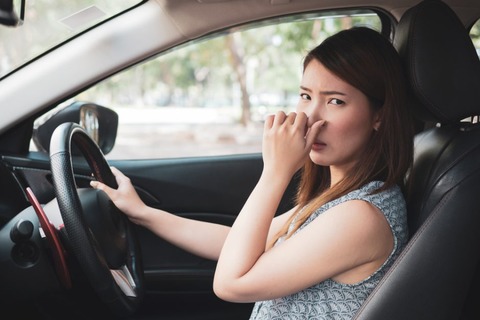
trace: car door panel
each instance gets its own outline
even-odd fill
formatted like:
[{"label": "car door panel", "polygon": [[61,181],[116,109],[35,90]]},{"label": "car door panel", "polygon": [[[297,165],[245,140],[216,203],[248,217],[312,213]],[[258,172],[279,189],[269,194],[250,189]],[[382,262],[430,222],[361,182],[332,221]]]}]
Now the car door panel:
[{"label": "car door panel", "polygon": [[[263,165],[261,154],[158,160],[112,161],[110,162],[128,176],[145,202],[154,207],[158,207],[184,217],[228,225],[232,224],[260,176]],[[146,281],[149,293],[145,309],[152,313],[160,305],[168,304],[168,309],[177,316],[183,312],[186,307],[197,310],[196,316],[188,313],[188,319],[247,319],[253,304],[235,304],[224,302],[214,296],[212,289],[213,276],[216,263],[196,256],[167,243],[144,228],[136,228],[141,241]],[[291,201],[294,190],[294,182],[291,183],[279,207],[278,212],[286,211],[291,205]],[[167,303],[164,297],[174,298]]]},{"label": "car door panel", "polygon": [[[227,225],[232,225],[236,217],[256,183],[262,170],[263,163],[260,155],[249,155],[160,160],[114,161],[110,162],[128,176],[145,202],[154,207],[160,208],[185,217]],[[143,228],[138,228],[138,233],[141,240],[146,276],[159,286],[155,290],[162,290],[170,285],[162,286],[171,281],[171,276],[190,278],[194,284],[197,275],[200,280],[207,276],[211,277],[215,266],[214,262],[199,258],[175,247],[170,245]],[[278,212],[286,211],[291,205],[290,201],[293,193],[293,183],[279,207]],[[211,290],[211,285],[209,281],[207,290]],[[188,281],[185,290],[189,288]]]},{"label": "car door panel", "polygon": [[[263,162],[260,154],[172,159],[144,160],[113,160],[108,163],[116,167],[129,177],[140,196],[147,204],[189,218],[228,225],[232,224],[257,181],[261,173]],[[182,315],[189,319],[225,319],[227,314],[229,319],[245,319],[250,312],[252,305],[227,303],[215,297],[212,288],[213,275],[216,263],[191,254],[164,241],[145,228],[135,226],[140,241],[147,291],[145,301],[139,314],[148,316],[159,315],[166,319],[181,319]],[[22,188],[30,186],[43,202],[49,202],[53,196],[53,191],[48,156],[41,153],[33,153],[24,157],[3,157],[3,163],[13,174]],[[87,187],[91,174],[83,158],[73,158],[77,187]],[[279,213],[287,210],[291,205],[295,180],[289,187],[278,209]]]}]

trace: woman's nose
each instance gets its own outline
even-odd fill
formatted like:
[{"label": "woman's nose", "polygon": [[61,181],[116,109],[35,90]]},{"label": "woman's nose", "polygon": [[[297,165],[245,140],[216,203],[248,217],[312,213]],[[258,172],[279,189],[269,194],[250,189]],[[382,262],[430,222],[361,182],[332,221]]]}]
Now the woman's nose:
[{"label": "woman's nose", "polygon": [[307,123],[308,127],[310,127],[316,122],[323,119],[319,112],[305,112],[307,116],[308,120]]},{"label": "woman's nose", "polygon": [[323,119],[323,111],[320,102],[313,101],[309,101],[311,102],[307,104],[301,104],[297,105],[297,112],[301,112],[305,113],[308,119],[308,120],[307,124],[309,128],[315,122]]}]

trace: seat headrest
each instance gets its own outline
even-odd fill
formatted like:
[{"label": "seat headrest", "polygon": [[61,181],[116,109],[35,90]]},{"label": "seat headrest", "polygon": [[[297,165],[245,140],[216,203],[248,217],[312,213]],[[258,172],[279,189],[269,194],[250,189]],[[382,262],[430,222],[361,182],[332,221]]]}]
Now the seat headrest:
[{"label": "seat headrest", "polygon": [[404,62],[407,74],[417,100],[420,104],[418,112],[421,120],[439,122],[445,124],[457,123],[464,118],[480,114],[480,61],[467,30],[451,8],[440,0],[425,0],[408,10],[400,21],[395,35],[394,44]]}]

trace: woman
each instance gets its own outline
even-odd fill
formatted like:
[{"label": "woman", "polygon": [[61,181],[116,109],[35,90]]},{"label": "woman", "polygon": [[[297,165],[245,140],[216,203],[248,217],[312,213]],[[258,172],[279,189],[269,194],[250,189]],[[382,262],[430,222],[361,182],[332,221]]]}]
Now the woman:
[{"label": "woman", "polygon": [[[116,169],[112,168],[120,186],[114,190],[98,182],[92,182],[92,186],[105,191],[119,208],[134,222],[147,228],[159,236],[188,251],[206,258],[218,260],[213,286],[216,294],[223,299],[236,302],[256,302],[250,319],[351,319],[401,251],[408,237],[405,202],[400,187],[412,160],[413,136],[407,106],[407,88],[398,55],[390,43],[378,33],[366,28],[355,28],[338,32],[306,55],[297,112],[288,114],[281,112],[266,118],[262,151],[264,166],[260,179],[231,228],[225,226],[185,219],[145,205],[135,192],[128,178]],[[301,169],[302,175],[294,208],[278,216],[274,216],[283,194],[292,178]]]}]

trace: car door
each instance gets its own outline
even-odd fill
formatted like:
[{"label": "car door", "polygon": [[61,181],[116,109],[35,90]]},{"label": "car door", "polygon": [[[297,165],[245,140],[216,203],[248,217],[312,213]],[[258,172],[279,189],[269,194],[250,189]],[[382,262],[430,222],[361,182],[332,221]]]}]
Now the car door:
[{"label": "car door", "polygon": [[[262,160],[259,154],[194,158],[190,159],[156,160],[124,161],[111,161],[111,163],[129,176],[144,201],[151,206],[163,209],[184,217],[227,225],[232,224],[254,186],[262,169]],[[137,230],[140,240],[146,280],[147,296],[140,312],[175,319],[182,315],[189,319],[247,319],[251,310],[252,304],[236,304],[224,302],[215,297],[212,290],[213,275],[216,263],[188,253],[164,241],[144,228],[139,227]],[[279,213],[290,207],[294,189],[292,184],[279,208]]]}]

